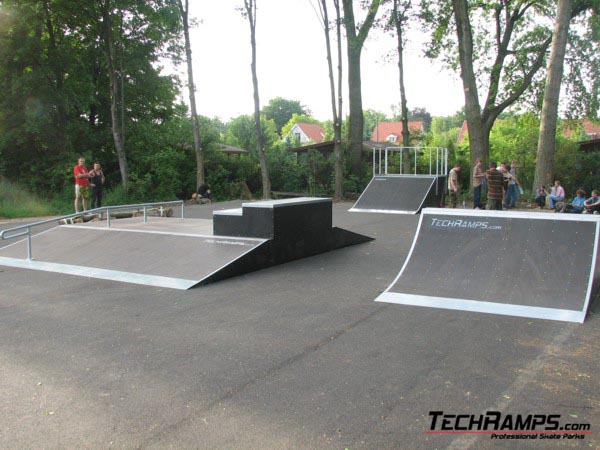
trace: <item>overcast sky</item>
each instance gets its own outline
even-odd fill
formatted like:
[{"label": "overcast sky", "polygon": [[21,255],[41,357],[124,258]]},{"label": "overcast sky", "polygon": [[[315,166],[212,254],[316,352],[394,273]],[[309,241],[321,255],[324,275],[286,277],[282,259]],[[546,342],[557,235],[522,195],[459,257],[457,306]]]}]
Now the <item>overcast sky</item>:
[{"label": "overcast sky", "polygon": [[[257,65],[261,108],[276,96],[299,101],[312,111],[314,117],[320,120],[331,119],[329,84],[323,31],[311,3],[318,0],[257,0]],[[190,0],[190,16],[200,22],[191,32],[194,73],[197,89],[198,113],[210,117],[217,116],[224,120],[253,112],[253,95],[250,64],[251,54],[249,24],[235,8],[243,5],[243,0],[196,1]],[[447,72],[423,57],[417,32],[405,51],[405,82],[409,109],[424,107],[433,115],[452,115],[465,104],[458,75]],[[400,100],[397,61],[388,57],[395,47],[395,38],[373,29],[362,54],[362,80],[363,108],[376,110],[392,115],[391,105],[398,105]],[[348,113],[346,71],[344,77],[344,116]],[[182,80],[187,81],[183,64],[177,70],[182,76]],[[187,88],[183,94],[187,100]]]}]

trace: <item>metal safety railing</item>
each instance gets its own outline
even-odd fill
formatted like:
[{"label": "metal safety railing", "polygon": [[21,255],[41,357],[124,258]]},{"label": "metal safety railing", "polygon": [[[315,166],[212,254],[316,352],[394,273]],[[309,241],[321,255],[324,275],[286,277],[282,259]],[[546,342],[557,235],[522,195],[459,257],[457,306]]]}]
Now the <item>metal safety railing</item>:
[{"label": "metal safety railing", "polygon": [[404,152],[408,152],[409,156],[414,153],[414,165],[412,173],[407,174],[418,175],[417,164],[420,155],[429,161],[429,174],[424,172],[419,175],[446,175],[448,167],[448,149],[444,147],[406,147],[390,146],[392,147],[378,148],[373,149],[373,176],[378,175],[388,175],[389,161],[394,153],[398,153],[399,157],[399,174],[403,174]]},{"label": "metal safety railing", "polygon": [[126,205],[106,206],[71,214],[22,225],[0,231],[0,240],[9,240],[25,236],[27,240],[27,259],[31,261],[32,257],[31,229],[43,225],[68,219],[81,217],[85,215],[94,215],[106,213],[106,224],[109,229],[111,225],[110,214],[118,210],[143,210],[143,222],[147,224],[148,210],[152,208],[158,208],[159,212],[164,205],[181,205],[181,218],[184,219],[184,200],[149,203]]}]

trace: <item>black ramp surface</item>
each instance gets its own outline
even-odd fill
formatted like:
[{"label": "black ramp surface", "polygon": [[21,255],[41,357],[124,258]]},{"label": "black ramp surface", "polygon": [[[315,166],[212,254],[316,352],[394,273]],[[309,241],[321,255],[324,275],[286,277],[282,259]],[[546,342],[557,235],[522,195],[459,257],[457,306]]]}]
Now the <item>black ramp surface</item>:
[{"label": "black ramp surface", "polygon": [[33,261],[28,267],[18,262],[27,256],[26,243],[22,242],[0,249],[0,264],[7,265],[17,264],[21,267],[58,272],[153,285],[186,289],[190,287],[263,244],[265,240],[182,234],[172,234],[149,231],[108,229],[89,226],[60,226],[32,238]]},{"label": "black ramp surface", "polygon": [[598,234],[598,221],[593,217],[518,213],[462,212],[425,209],[410,253],[398,277],[378,300],[418,305],[573,321],[583,321],[590,296],[595,269]]},{"label": "black ramp surface", "polygon": [[399,175],[389,176],[375,176],[371,181],[350,211],[369,212],[400,213],[416,213],[421,209],[426,198],[431,189],[434,188],[435,176],[429,176]]}]

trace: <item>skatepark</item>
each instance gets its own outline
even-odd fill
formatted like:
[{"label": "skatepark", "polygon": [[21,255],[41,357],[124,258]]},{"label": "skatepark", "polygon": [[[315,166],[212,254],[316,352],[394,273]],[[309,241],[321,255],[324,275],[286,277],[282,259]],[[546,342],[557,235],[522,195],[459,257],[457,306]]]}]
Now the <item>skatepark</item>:
[{"label": "skatepark", "polygon": [[[468,448],[515,447],[510,441],[491,441],[489,435],[430,433],[431,410],[452,414],[482,414],[489,410],[510,414],[559,414],[564,422],[592,424],[584,440],[561,440],[551,445],[595,448],[600,444],[595,432],[600,404],[597,344],[600,334],[597,303],[590,299],[584,324],[552,320],[373,301],[391,288],[407,260],[420,256],[416,239],[422,214],[354,214],[349,203],[333,204],[332,225],[374,240],[273,266],[188,290],[136,284],[5,266],[0,266],[2,322],[0,329],[3,382],[0,386],[4,417],[0,443],[4,448],[117,448]],[[239,209],[242,202],[186,207],[186,217],[210,221],[214,211]],[[174,244],[163,249],[157,236],[147,240],[156,254],[186,252]],[[443,262],[453,255],[438,247],[437,259]],[[548,448],[548,442],[527,442],[533,448]],[[509,289],[511,302],[517,303],[519,295]],[[485,287],[485,272],[476,274]],[[16,224],[1,224],[2,230]]]}]

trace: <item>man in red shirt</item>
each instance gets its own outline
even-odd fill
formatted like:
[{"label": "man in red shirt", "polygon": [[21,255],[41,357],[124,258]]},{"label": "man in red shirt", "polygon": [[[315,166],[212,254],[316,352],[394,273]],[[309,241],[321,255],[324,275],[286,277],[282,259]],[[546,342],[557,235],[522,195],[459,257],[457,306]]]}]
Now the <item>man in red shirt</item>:
[{"label": "man in red shirt", "polygon": [[79,212],[78,204],[80,198],[82,203],[83,211],[87,211],[87,198],[89,194],[89,174],[88,170],[85,165],[85,158],[79,156],[78,160],[78,164],[74,167],[75,189],[75,198],[74,202],[75,212]]}]

